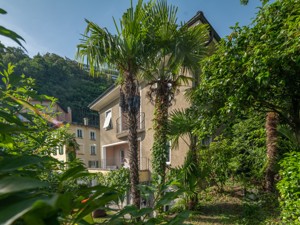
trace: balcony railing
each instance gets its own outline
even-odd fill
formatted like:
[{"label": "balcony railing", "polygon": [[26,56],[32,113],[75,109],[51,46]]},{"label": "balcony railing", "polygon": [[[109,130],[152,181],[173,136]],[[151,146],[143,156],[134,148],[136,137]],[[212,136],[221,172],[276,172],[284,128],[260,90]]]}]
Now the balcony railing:
[{"label": "balcony railing", "polygon": [[[124,132],[127,132],[129,129],[128,114],[126,113],[122,113],[122,116],[120,117],[116,120],[117,130],[117,134],[120,134]],[[138,131],[141,131],[145,129],[145,114],[146,113],[142,112],[138,114],[137,119],[137,123]]]},{"label": "balcony railing", "polygon": [[[118,159],[110,157],[100,160],[100,168],[103,170],[115,170],[119,169],[123,167],[128,168],[129,164],[126,167],[123,162],[119,162]],[[140,159],[139,157],[139,170],[149,170],[149,159],[145,157],[141,157]]]}]

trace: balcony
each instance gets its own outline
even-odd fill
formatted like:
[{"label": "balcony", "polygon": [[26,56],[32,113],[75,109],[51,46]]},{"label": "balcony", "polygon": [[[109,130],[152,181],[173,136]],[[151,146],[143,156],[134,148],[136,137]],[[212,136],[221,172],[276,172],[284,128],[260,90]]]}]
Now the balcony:
[{"label": "balcony", "polygon": [[[117,134],[117,138],[122,138],[127,136],[128,134],[129,126],[128,117],[127,113],[122,113],[122,116],[120,117],[116,120]],[[142,112],[138,114],[137,121],[137,125],[138,127],[137,132],[143,132],[145,129],[145,114],[146,113]]]},{"label": "balcony", "polygon": [[[109,171],[116,170],[123,167],[128,168],[130,167],[125,166],[123,162],[120,162],[119,158],[115,157],[111,158],[112,157],[107,157],[109,158],[102,159],[100,163],[100,168],[97,168],[97,171],[99,171],[105,174],[109,172]],[[140,182],[145,182],[150,180],[149,161],[149,159],[144,157],[143,157],[139,159],[139,178]]]}]

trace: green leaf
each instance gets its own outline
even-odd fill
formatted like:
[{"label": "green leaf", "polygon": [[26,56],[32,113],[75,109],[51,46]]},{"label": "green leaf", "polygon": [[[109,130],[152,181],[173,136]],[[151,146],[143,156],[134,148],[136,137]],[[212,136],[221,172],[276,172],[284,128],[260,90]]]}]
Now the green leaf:
[{"label": "green leaf", "polygon": [[15,125],[11,125],[6,123],[1,123],[0,121],[0,133],[5,134],[9,133],[24,132],[31,132],[35,130],[33,129],[29,129],[28,127]]},{"label": "green leaf", "polygon": [[13,176],[9,177],[6,177],[0,180],[0,197],[1,195],[10,194],[26,190],[30,190],[32,189],[46,187],[48,184],[45,182],[40,181],[36,179],[24,177],[20,177]]},{"label": "green leaf", "polygon": [[80,164],[81,165],[78,165],[69,169],[65,172],[63,174],[60,179],[61,181],[65,181],[69,179],[72,179],[80,177],[80,175],[85,176],[89,175],[88,174],[85,167],[84,166]]},{"label": "green leaf", "polygon": [[7,13],[4,9],[0,8],[0,14],[7,14]]},{"label": "green leaf", "polygon": [[0,157],[0,174],[6,172],[14,171],[15,170],[26,167],[27,166],[36,164],[41,163],[52,160],[56,160],[51,157],[44,157],[32,156],[24,155],[22,156],[8,156]]},{"label": "green leaf", "polygon": [[[44,212],[45,211],[45,207],[48,209],[53,206],[57,198],[56,194],[55,196],[51,197],[52,198],[44,197],[36,197],[27,199],[18,199],[17,201],[9,202],[4,206],[6,207],[0,207],[0,224],[6,225],[10,225],[11,224],[17,219],[23,216],[27,213],[33,209],[42,208]],[[43,213],[35,217],[40,218],[43,216]]]},{"label": "green leaf", "polygon": [[183,193],[182,189],[177,191],[173,192],[166,192],[162,197],[157,203],[155,207],[158,208],[165,205],[169,203],[173,200],[177,198],[179,195]]}]

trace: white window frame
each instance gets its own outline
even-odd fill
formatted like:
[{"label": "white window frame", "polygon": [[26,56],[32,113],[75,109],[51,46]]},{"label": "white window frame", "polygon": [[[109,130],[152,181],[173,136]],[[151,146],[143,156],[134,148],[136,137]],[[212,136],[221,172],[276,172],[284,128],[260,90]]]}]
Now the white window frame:
[{"label": "white window frame", "polygon": [[[97,149],[95,144],[91,145],[90,146],[90,155],[98,155],[97,154]],[[94,148],[93,152],[94,150],[94,154],[92,152],[92,148]]]},{"label": "white window frame", "polygon": [[[95,131],[90,131],[90,140],[96,140],[96,135]],[[92,136],[92,134],[93,134],[93,135]]]},{"label": "white window frame", "polygon": [[[83,138],[84,136],[84,134],[83,129],[77,128],[76,131],[76,137],[79,138]],[[78,135],[78,132],[81,131],[81,136]]]},{"label": "white window frame", "polygon": [[112,110],[110,109],[106,111],[105,112],[105,119],[103,127],[106,131],[107,130],[112,129]]}]

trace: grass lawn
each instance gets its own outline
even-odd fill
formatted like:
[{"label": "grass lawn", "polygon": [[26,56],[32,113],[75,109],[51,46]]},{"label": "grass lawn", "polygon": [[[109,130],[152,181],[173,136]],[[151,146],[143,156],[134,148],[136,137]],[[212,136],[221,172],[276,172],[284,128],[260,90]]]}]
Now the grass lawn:
[{"label": "grass lawn", "polygon": [[247,225],[272,224],[280,224],[279,216],[278,203],[276,198],[269,195],[256,192],[256,193],[243,194],[243,190],[239,187],[225,187],[223,192],[219,192],[216,188],[212,188],[206,191],[200,192],[200,203],[197,211],[193,213],[187,223],[198,225],[204,225],[213,224],[217,225],[222,224],[243,224]]},{"label": "grass lawn", "polygon": [[[277,197],[260,192],[254,188],[248,190],[245,196],[243,189],[239,186],[227,185],[223,191],[218,191],[216,187],[213,187],[199,193],[199,204],[196,211],[193,212],[190,217],[184,224],[205,225],[222,225],[224,224],[235,225],[239,224],[244,225],[275,225],[280,223]],[[94,220],[97,224],[102,224],[107,218],[99,218]]]}]

